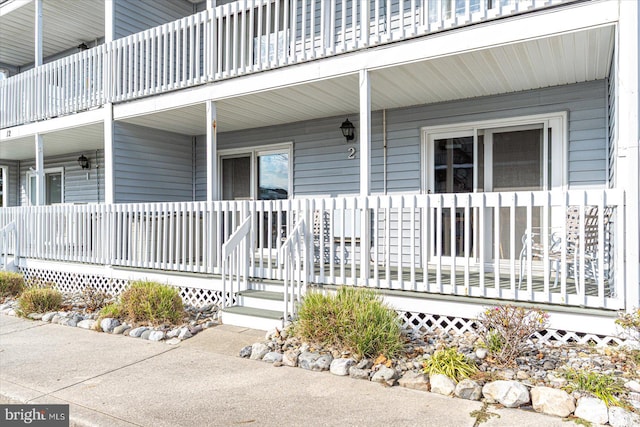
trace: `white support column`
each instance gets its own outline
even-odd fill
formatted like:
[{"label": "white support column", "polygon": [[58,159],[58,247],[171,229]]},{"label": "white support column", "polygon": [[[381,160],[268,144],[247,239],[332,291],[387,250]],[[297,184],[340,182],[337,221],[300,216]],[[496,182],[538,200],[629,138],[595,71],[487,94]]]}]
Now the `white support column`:
[{"label": "white support column", "polygon": [[216,0],[207,0],[206,5],[207,9],[212,9],[216,7]]},{"label": "white support column", "polygon": [[34,32],[34,64],[36,67],[42,65],[43,61],[43,51],[42,47],[43,43],[43,15],[42,0],[35,0],[35,9]]},{"label": "white support column", "polygon": [[114,143],[113,138],[114,134],[113,111],[113,103],[106,103],[104,106],[105,113],[104,122],[104,203],[109,204],[115,203],[115,185],[114,162]]},{"label": "white support column", "polygon": [[218,175],[217,166],[217,114],[215,102],[208,100],[206,103],[206,127],[207,131],[206,136],[206,156],[207,178],[207,201],[218,200],[218,186],[217,179]]},{"label": "white support column", "polygon": [[43,136],[37,133],[35,136],[35,151],[36,183],[36,205],[41,206],[45,204],[45,194],[44,165],[43,142]]},{"label": "white support column", "polygon": [[360,130],[359,134],[360,150],[360,195],[363,199],[361,206],[361,228],[360,233],[361,237],[360,248],[361,253],[360,258],[360,273],[361,285],[368,286],[369,272],[370,234],[371,234],[370,219],[368,207],[364,198],[370,195],[371,169],[371,101],[370,78],[369,71],[363,68],[359,75],[359,93],[360,103],[359,110]]},{"label": "white support column", "polygon": [[625,236],[625,243],[626,267],[624,272],[626,287],[626,307],[629,312],[640,305],[640,211],[639,207],[640,193],[639,183],[640,179],[640,162],[639,141],[640,137],[639,108],[639,100],[638,45],[640,12],[638,3],[634,1],[620,1],[620,16],[618,25],[617,52],[618,63],[616,69],[617,73],[616,110],[618,115],[616,119],[617,149],[617,185],[625,190],[627,210]]},{"label": "white support column", "polygon": [[105,0],[105,43],[111,43],[114,39],[114,34],[115,22],[114,17],[115,15],[114,10],[114,6],[115,0]]},{"label": "white support column", "polygon": [[360,196],[366,196],[370,195],[370,153],[371,149],[370,145],[371,135],[371,100],[369,71],[365,70],[361,70],[359,76],[360,118],[360,129],[359,133],[360,147]]}]

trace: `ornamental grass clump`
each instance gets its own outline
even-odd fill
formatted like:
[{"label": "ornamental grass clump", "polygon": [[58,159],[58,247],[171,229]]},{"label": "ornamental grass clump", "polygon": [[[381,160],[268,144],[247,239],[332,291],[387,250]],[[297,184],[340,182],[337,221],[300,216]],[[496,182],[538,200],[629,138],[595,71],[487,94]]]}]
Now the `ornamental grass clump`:
[{"label": "ornamental grass clump", "polygon": [[334,295],[311,292],[306,295],[298,313],[298,319],[294,325],[294,332],[298,337],[311,342],[348,351],[359,357],[375,357],[382,354],[389,358],[398,354],[403,347],[403,343],[399,319],[395,311],[382,302],[381,298],[372,291],[367,289],[346,287],[341,287]]},{"label": "ornamental grass clump", "polygon": [[176,324],[183,320],[185,314],[184,307],[177,288],[150,281],[135,281],[121,294],[118,306],[119,312],[123,317],[132,322],[144,322],[152,324],[160,324],[165,323]]},{"label": "ornamental grass clump", "polygon": [[20,295],[24,290],[25,286],[24,279],[22,275],[18,273],[5,271],[0,271],[0,298],[10,297],[14,298]]},{"label": "ornamental grass clump", "polygon": [[638,344],[640,344],[640,307],[634,311],[630,313],[620,313],[618,317],[615,322],[619,326],[623,329],[624,333],[623,334],[624,338],[630,339],[634,341]]},{"label": "ornamental grass clump", "polygon": [[529,345],[528,340],[534,333],[544,330],[548,325],[548,314],[542,310],[535,308],[530,309],[508,305],[488,308],[477,317],[478,333],[484,345],[498,364],[505,365],[513,365],[516,359]]},{"label": "ornamental grass clump", "polygon": [[423,372],[428,375],[441,374],[457,381],[467,378],[475,374],[478,370],[477,366],[464,355],[455,348],[447,348],[435,351],[431,357],[423,362]]},{"label": "ornamental grass clump", "polygon": [[564,377],[568,380],[568,384],[564,390],[570,393],[575,391],[579,391],[588,393],[602,400],[608,406],[627,406],[616,396],[625,393],[625,389],[618,378],[611,375],[583,370],[571,370],[564,372]]},{"label": "ornamental grass clump", "polygon": [[19,309],[22,315],[26,316],[32,313],[43,313],[60,310],[62,306],[62,294],[57,290],[50,288],[34,288],[24,291],[18,299],[18,303]]}]

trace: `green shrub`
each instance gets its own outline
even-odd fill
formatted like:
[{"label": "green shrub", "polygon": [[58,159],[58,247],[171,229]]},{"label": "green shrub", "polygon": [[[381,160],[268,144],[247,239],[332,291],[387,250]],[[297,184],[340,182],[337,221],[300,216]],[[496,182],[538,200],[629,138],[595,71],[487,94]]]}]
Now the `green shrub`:
[{"label": "green shrub", "polygon": [[388,357],[393,357],[399,353],[403,345],[399,319],[396,312],[383,303],[380,297],[370,290],[360,288],[340,287],[335,295],[326,295],[316,292],[311,292],[306,295],[298,313],[298,319],[294,326],[294,333],[301,338],[316,343],[346,350],[360,357],[373,357],[382,354]]},{"label": "green shrub", "polygon": [[180,322],[184,316],[184,307],[177,288],[150,281],[136,281],[131,283],[130,287],[122,293],[118,307],[123,317],[132,322],[148,322],[153,324],[170,323],[174,324]]},{"label": "green shrub", "polygon": [[49,288],[35,288],[24,291],[18,300],[19,308],[21,312],[25,316],[32,313],[43,313],[60,310],[62,303],[62,294],[57,290]]},{"label": "green shrub", "polygon": [[423,372],[430,375],[437,374],[441,374],[458,381],[475,374],[478,370],[475,364],[467,358],[455,348],[448,348],[435,351],[433,355],[423,363]]},{"label": "green shrub", "polygon": [[568,381],[568,385],[564,389],[570,393],[577,390],[587,392],[600,399],[608,406],[626,406],[614,395],[624,393],[625,389],[618,378],[611,375],[582,370],[568,370],[563,374]]},{"label": "green shrub", "polygon": [[9,297],[16,297],[20,295],[24,290],[25,285],[23,276],[21,274],[12,272],[4,271],[0,271],[0,298]]},{"label": "green shrub", "polygon": [[508,305],[488,308],[478,316],[479,336],[498,364],[510,365],[514,363],[516,358],[528,347],[527,341],[534,333],[545,329],[548,324],[548,314],[542,310],[534,308],[530,309]]}]

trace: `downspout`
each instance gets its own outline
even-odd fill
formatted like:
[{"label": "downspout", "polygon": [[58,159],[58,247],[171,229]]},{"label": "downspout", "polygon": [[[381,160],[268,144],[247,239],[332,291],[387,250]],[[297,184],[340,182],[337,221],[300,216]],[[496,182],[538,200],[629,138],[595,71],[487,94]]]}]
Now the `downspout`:
[{"label": "downspout", "polygon": [[383,117],[382,121],[383,129],[383,183],[383,195],[387,195],[387,143],[386,120],[386,109],[383,109]]}]

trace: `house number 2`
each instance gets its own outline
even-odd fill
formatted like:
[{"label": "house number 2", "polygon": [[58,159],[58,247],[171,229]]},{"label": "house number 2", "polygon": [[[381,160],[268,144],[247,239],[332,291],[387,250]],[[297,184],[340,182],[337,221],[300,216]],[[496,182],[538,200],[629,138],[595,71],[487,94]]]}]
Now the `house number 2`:
[{"label": "house number 2", "polygon": [[349,147],[348,150],[348,159],[355,159],[356,153],[356,148],[354,147]]}]

